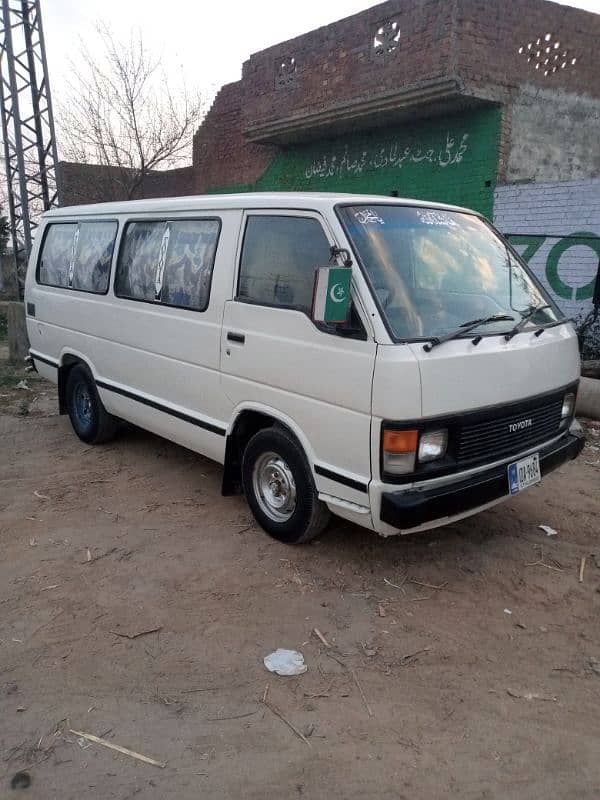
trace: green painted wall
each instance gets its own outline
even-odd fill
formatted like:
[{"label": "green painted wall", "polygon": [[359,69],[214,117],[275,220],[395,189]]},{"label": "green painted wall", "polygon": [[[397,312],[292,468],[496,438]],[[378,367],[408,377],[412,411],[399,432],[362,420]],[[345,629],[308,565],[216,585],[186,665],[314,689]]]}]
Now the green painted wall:
[{"label": "green painted wall", "polygon": [[400,196],[452,203],[473,208],[491,218],[493,209],[493,193],[496,180],[501,117],[500,109],[496,107],[487,108],[405,124],[401,126],[346,135],[338,138],[291,146],[278,154],[260,179],[253,185],[220,187],[219,191],[278,190],[303,191],[339,191],[389,195],[395,191]]}]

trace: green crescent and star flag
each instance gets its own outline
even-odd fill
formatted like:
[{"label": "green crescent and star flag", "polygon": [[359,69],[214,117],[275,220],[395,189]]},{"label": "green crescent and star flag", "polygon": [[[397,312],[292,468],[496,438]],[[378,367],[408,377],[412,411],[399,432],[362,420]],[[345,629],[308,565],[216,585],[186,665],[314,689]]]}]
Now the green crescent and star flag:
[{"label": "green crescent and star flag", "polygon": [[350,290],[352,271],[349,267],[321,267],[317,269],[313,305],[313,320],[317,322],[323,322],[328,324],[343,323],[347,321],[350,303]]}]

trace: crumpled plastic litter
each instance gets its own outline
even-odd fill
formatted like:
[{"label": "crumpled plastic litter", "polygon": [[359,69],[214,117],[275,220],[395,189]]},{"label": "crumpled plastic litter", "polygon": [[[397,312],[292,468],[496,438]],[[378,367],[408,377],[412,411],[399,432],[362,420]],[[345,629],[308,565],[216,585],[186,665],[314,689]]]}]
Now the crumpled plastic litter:
[{"label": "crumpled plastic litter", "polygon": [[557,535],[558,532],[556,530],[549,526],[544,524],[539,524],[538,528],[545,532],[547,536],[553,536]]},{"label": "crumpled plastic litter", "polygon": [[289,676],[300,675],[307,671],[307,666],[304,662],[304,658],[301,652],[279,648],[264,658],[265,667],[270,671],[282,676]]}]

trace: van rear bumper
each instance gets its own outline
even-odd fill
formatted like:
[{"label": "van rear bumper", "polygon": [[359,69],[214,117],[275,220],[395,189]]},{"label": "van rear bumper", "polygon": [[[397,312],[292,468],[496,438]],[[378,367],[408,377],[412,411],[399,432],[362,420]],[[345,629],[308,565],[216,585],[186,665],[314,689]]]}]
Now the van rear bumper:
[{"label": "van rear bumper", "polygon": [[[508,485],[507,466],[515,459],[509,459],[503,464],[458,482],[430,489],[382,493],[380,518],[383,522],[401,530],[409,530],[437,520],[468,513],[486,505],[510,496]],[[540,468],[542,476],[547,474],[568,460],[576,458],[581,452],[585,444],[585,437],[581,434],[570,433],[560,440],[539,450]]]}]

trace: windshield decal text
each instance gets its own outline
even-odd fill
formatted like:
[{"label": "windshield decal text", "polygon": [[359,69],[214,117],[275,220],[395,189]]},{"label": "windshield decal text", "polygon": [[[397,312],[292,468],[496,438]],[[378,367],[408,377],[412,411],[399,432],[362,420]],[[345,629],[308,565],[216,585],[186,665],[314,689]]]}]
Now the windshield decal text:
[{"label": "windshield decal text", "polygon": [[430,225],[445,226],[443,227],[457,228],[458,224],[449,213],[442,211],[431,209],[417,209],[417,215],[419,219],[423,224]]},{"label": "windshield decal text", "polygon": [[362,209],[354,212],[354,215],[358,222],[364,225],[369,224],[375,224],[384,225],[385,221],[372,209]]}]

